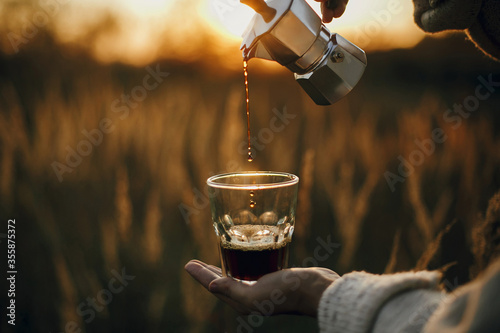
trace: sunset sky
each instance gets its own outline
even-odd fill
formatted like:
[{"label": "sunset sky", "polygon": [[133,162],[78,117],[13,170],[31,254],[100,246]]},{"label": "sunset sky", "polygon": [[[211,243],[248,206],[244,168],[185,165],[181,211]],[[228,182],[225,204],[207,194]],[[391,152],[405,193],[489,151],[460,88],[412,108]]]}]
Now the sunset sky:
[{"label": "sunset sky", "polygon": [[[97,0],[58,0],[58,7],[45,7],[41,3],[34,6],[34,13],[48,13],[51,28],[61,42],[85,45],[98,59],[106,62],[119,61],[139,65],[152,61],[157,58],[173,58],[187,61],[197,59],[207,52],[212,56],[223,56],[230,64],[236,57],[240,61],[239,45],[241,41],[241,34],[253,15],[253,11],[237,0],[109,0],[105,2]],[[360,47],[368,51],[373,50],[411,47],[421,40],[424,35],[414,24],[412,15],[413,5],[411,0],[351,0],[344,15],[326,26],[332,31],[339,33]],[[15,15],[6,16],[11,20],[17,20],[18,28],[34,22],[33,13],[22,14],[18,10]],[[319,13],[319,4],[312,0],[307,0],[311,7]],[[15,24],[9,21],[7,30],[15,31]]]}]

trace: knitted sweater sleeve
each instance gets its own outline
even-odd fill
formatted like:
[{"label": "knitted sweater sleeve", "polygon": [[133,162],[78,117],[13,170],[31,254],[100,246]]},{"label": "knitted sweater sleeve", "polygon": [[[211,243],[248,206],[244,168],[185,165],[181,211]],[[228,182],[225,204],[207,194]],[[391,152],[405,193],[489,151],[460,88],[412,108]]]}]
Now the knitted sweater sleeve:
[{"label": "knitted sweater sleeve", "polygon": [[418,272],[408,272],[389,275],[375,275],[364,272],[355,272],[347,274],[337,280],[326,289],[320,300],[318,311],[318,320],[321,333],[333,333],[340,332],[347,333],[382,332],[420,332],[430,316],[436,308],[445,298],[444,294],[437,290],[440,274],[436,272],[420,271]]},{"label": "knitted sweater sleeve", "polygon": [[497,260],[477,279],[453,292],[439,307],[430,318],[426,324],[423,332],[428,333],[486,332],[500,332],[500,260]]},{"label": "knitted sweater sleeve", "polygon": [[488,332],[500,332],[500,259],[497,259],[479,278],[449,294],[439,291],[437,287],[439,276],[437,272],[422,271],[401,273],[390,275],[374,275],[363,272],[355,272],[347,274],[333,282],[325,291],[320,300],[318,311],[318,320],[321,333],[341,332],[346,333],[370,332],[377,333],[387,332],[410,333],[422,332],[427,333]]}]

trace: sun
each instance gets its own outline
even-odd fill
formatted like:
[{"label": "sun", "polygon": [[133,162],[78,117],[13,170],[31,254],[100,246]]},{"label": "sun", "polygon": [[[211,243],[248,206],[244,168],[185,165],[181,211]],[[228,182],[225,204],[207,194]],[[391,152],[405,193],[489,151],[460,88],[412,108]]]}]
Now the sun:
[{"label": "sun", "polygon": [[249,7],[240,3],[239,0],[207,0],[200,2],[200,7],[199,7],[201,15],[205,16],[205,18],[213,27],[235,39],[240,39],[243,33],[250,22],[255,12]]},{"label": "sun", "polygon": [[[413,6],[410,0],[400,2],[396,0],[382,0],[378,1],[360,0],[350,0],[344,15],[327,25],[330,31],[340,33],[362,48],[373,49],[386,49],[402,47],[412,47],[423,38],[423,33],[416,28],[412,16]],[[232,40],[241,40],[242,35],[255,13],[250,7],[242,4],[237,0],[199,0],[199,15],[204,18],[211,27],[216,29],[223,36]],[[320,17],[320,4],[314,0],[305,0]]]},{"label": "sun", "polygon": [[[79,42],[109,13],[115,15],[117,28],[108,30],[94,38],[90,46],[99,59],[106,62],[119,60],[129,63],[141,64],[152,61],[159,56],[177,57],[184,60],[199,56],[198,45],[211,45],[211,51],[227,60],[226,50],[237,50],[245,30],[256,13],[251,8],[235,0],[109,0],[104,2],[99,0],[76,0],[65,7],[64,15],[59,15],[56,22],[58,38],[64,42]],[[423,38],[424,33],[418,30],[413,21],[411,0],[400,2],[396,0],[349,0],[346,12],[327,26],[331,32],[338,33],[365,51],[412,47]],[[304,0],[320,15],[320,4],[314,0]]]}]

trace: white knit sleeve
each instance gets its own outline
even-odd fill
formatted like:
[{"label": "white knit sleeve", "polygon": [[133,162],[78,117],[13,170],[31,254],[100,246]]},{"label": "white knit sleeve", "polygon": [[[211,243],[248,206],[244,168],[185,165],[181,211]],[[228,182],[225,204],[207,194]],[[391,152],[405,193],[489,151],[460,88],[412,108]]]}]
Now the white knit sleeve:
[{"label": "white knit sleeve", "polygon": [[318,320],[321,333],[360,333],[369,332],[374,323],[377,314],[387,300],[401,292],[414,289],[437,289],[440,276],[439,272],[420,271],[418,272],[407,272],[388,275],[375,275],[364,272],[355,272],[347,274],[332,283],[325,291],[320,300],[318,311]]},{"label": "white knit sleeve", "polygon": [[500,332],[500,258],[492,264],[475,280],[453,291],[450,296],[446,299],[432,315],[427,322],[423,332],[430,333],[457,332]]}]

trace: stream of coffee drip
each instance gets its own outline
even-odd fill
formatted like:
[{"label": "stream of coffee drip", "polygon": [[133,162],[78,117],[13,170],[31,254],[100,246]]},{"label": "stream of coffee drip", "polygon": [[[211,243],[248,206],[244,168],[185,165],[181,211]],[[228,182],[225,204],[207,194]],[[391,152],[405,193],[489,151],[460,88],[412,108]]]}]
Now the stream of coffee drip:
[{"label": "stream of coffee drip", "polygon": [[[250,119],[249,99],[248,76],[248,59],[244,57],[243,63],[244,77],[246,100],[246,106],[247,126],[248,154],[247,158],[248,162],[252,162],[253,158],[251,148],[251,142]],[[256,204],[257,203],[253,200],[254,196],[254,191],[250,191],[250,208],[254,208]]]},{"label": "stream of coffee drip", "polygon": [[247,148],[248,150],[248,154],[247,158],[248,162],[252,162],[253,158],[251,148],[251,141],[250,120],[249,98],[248,77],[248,59],[244,58],[243,62],[244,78],[245,87],[246,101],[246,105],[247,127],[247,136],[248,144]]}]

